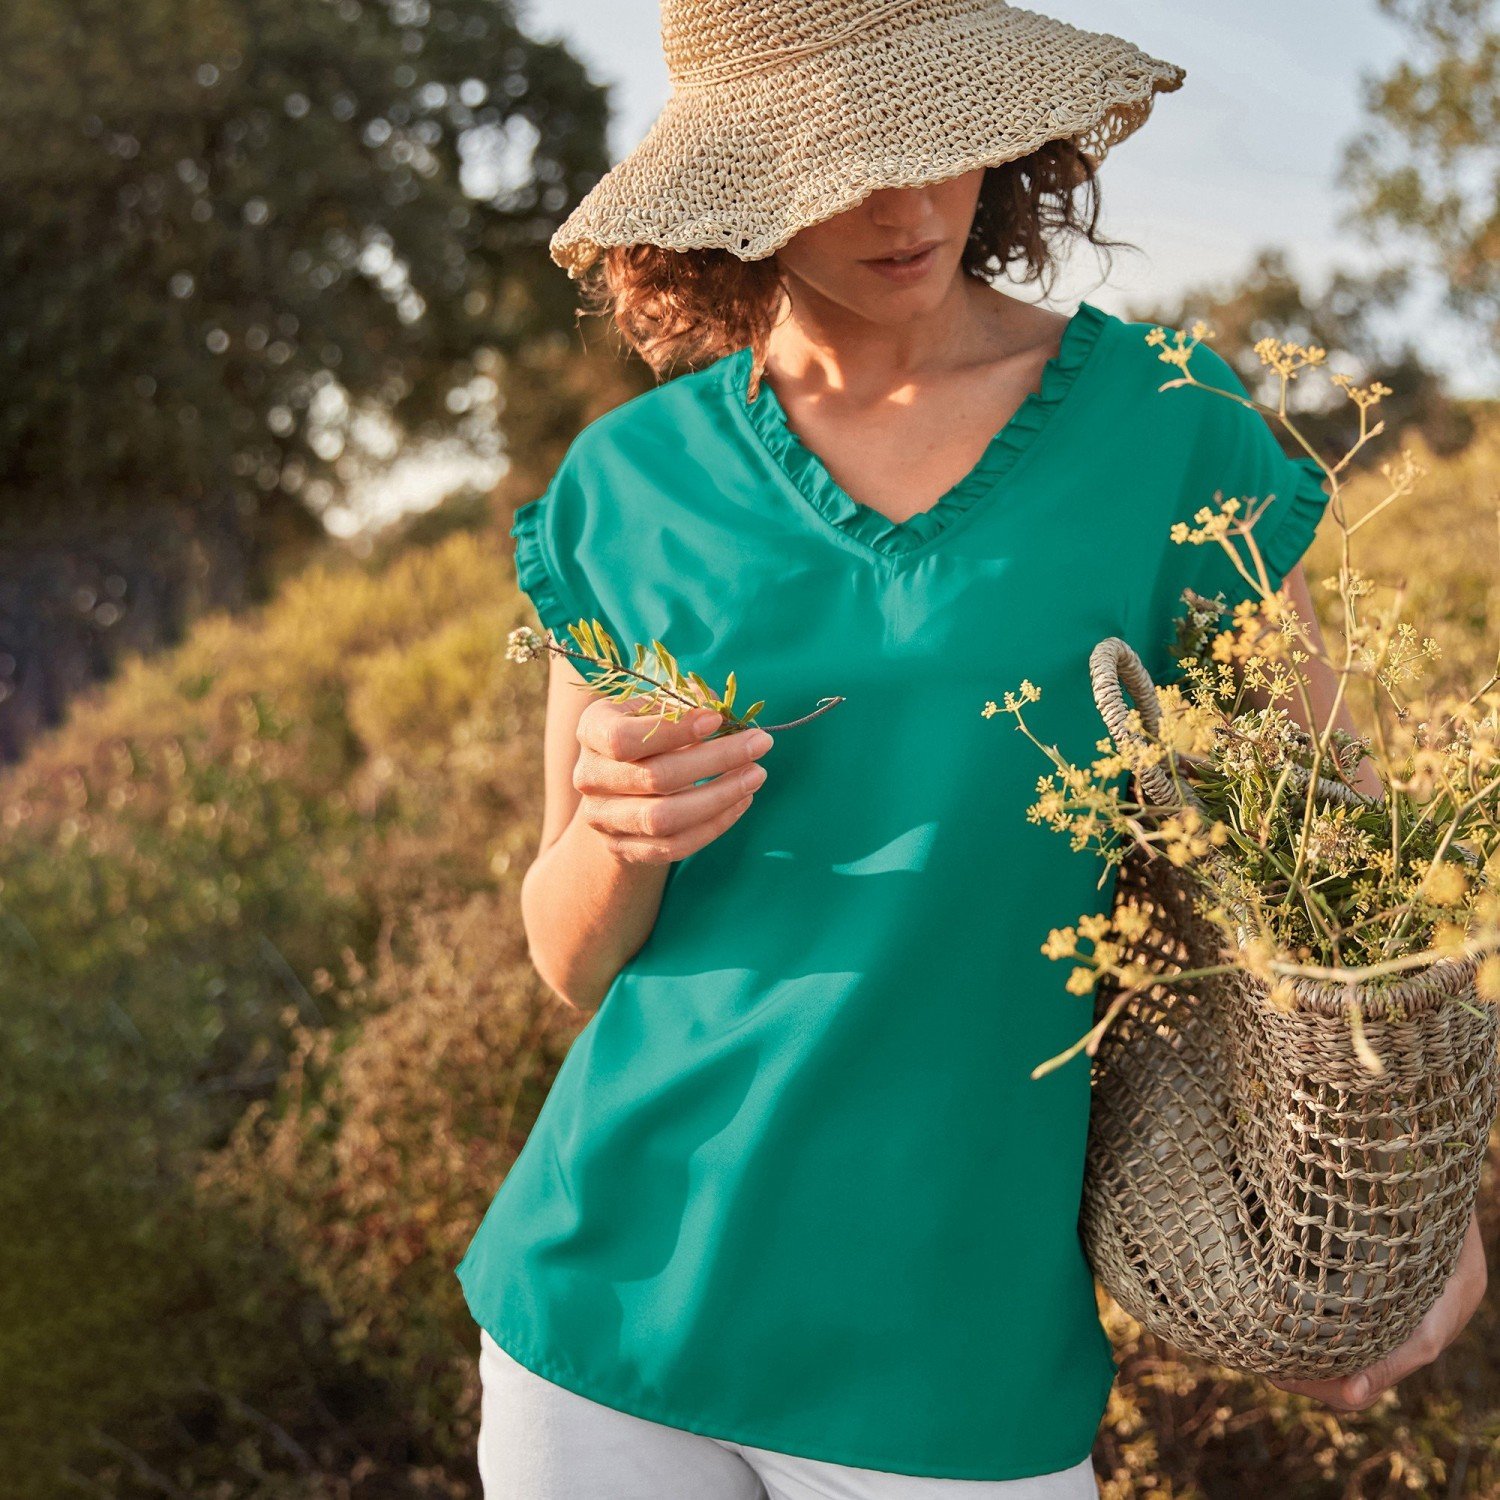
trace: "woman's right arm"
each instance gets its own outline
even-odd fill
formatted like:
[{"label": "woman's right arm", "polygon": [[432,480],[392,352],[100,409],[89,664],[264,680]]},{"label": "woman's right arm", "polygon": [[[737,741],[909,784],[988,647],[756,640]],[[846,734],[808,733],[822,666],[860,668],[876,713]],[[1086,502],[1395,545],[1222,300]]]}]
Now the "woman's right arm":
[{"label": "woman's right arm", "polygon": [[568,1004],[587,1012],[596,1009],[620,969],[644,943],[656,921],[669,865],[710,842],[739,819],[764,777],[764,768],[752,763],[772,745],[771,736],[757,729],[704,740],[723,720],[717,714],[694,711],[675,721],[637,712],[638,705],[591,693],[584,679],[565,657],[551,654],[544,738],[544,810],[539,852],[523,879],[520,906],[531,960],[541,978]]}]

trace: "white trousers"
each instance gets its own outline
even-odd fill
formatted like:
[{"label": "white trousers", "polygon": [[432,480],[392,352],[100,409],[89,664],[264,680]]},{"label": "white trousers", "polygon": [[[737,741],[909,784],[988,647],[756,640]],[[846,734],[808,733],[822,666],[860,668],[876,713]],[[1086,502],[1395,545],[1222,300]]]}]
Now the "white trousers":
[{"label": "white trousers", "polygon": [[809,1459],[690,1432],[613,1409],[547,1380],[513,1359],[481,1328],[479,1365],[483,1387],[478,1462],[485,1500],[1099,1500],[1091,1459],[1049,1474],[1010,1480],[967,1480],[912,1476]]}]

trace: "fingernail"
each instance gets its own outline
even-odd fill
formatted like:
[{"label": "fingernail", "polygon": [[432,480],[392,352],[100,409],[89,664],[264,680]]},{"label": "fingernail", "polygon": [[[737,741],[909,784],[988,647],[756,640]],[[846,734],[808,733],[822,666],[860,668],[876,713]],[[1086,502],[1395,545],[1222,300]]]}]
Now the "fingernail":
[{"label": "fingernail", "polygon": [[770,747],[774,742],[773,737],[765,730],[757,728],[749,733],[746,747],[748,752],[753,755],[758,755]]},{"label": "fingernail", "polygon": [[701,711],[694,714],[691,721],[691,727],[693,731],[701,736],[707,735],[722,722],[722,717],[719,713],[712,711]]},{"label": "fingernail", "polygon": [[1350,1395],[1353,1400],[1358,1401],[1365,1399],[1369,1393],[1371,1382],[1367,1376],[1361,1375],[1354,1378],[1350,1387]]}]

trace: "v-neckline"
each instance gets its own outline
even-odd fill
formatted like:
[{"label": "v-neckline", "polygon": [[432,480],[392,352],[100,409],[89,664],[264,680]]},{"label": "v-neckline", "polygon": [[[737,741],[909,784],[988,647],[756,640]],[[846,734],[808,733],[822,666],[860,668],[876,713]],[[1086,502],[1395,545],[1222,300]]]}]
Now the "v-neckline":
[{"label": "v-neckline", "polygon": [[791,428],[785,411],[770,384],[763,379],[754,402],[747,395],[752,352],[748,344],[726,357],[724,364],[733,404],[756,434],[795,494],[838,535],[861,551],[878,558],[907,560],[948,534],[957,520],[994,496],[1005,478],[1035,445],[1097,347],[1109,314],[1084,299],[1064,327],[1057,351],[1043,367],[1038,383],[990,440],[975,465],[930,507],[898,522],[853,497],[840,486],[822,461]]}]

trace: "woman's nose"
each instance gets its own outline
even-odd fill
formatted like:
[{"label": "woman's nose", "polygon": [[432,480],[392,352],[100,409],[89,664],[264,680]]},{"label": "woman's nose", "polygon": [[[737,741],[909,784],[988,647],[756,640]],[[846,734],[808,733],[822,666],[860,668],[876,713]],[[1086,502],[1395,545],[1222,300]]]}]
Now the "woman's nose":
[{"label": "woman's nose", "polygon": [[932,211],[931,196],[925,187],[883,188],[874,190],[866,199],[866,210],[871,222],[881,228],[907,228],[921,224],[930,218]]}]

